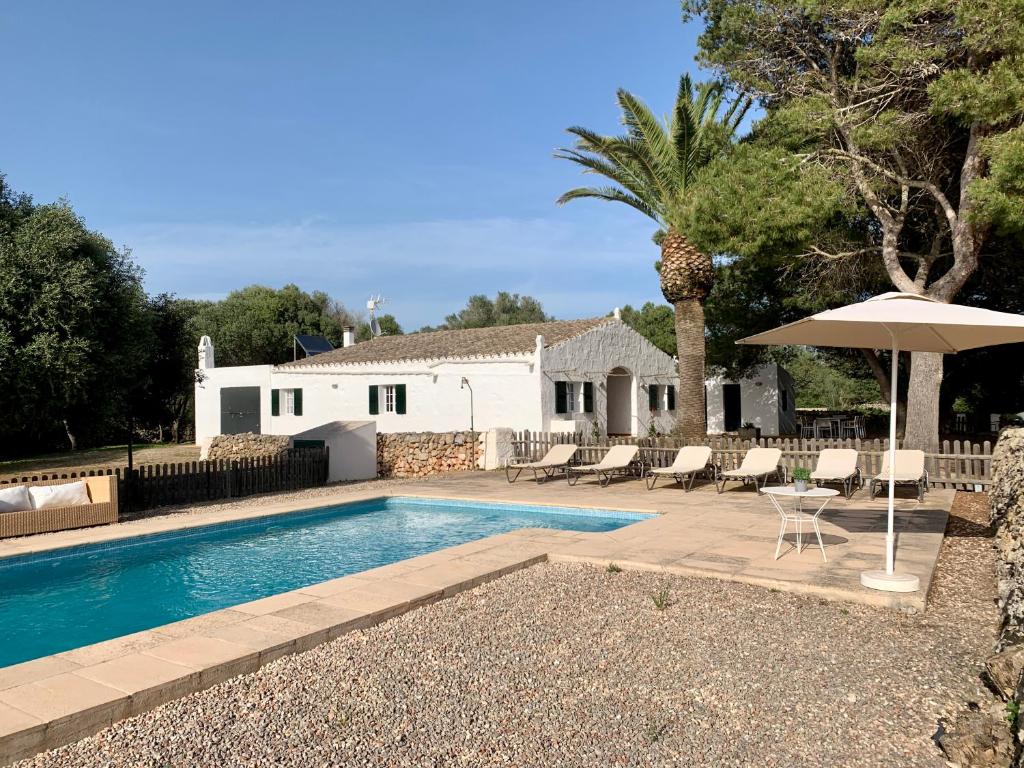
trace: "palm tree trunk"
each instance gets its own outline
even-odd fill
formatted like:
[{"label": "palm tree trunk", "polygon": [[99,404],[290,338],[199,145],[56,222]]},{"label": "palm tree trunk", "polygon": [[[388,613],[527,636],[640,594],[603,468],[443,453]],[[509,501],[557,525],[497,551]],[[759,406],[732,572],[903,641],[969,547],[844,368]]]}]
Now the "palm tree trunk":
[{"label": "palm tree trunk", "polygon": [[704,309],[701,301],[691,297],[674,303],[679,377],[679,384],[676,402],[676,423],[675,434],[688,442],[700,442],[706,435],[705,374],[705,330]]}]

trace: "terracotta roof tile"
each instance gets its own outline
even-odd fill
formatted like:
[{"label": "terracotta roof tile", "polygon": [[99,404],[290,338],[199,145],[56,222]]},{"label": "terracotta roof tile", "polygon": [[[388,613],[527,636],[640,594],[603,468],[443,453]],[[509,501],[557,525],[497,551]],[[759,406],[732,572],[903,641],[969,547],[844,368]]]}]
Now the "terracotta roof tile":
[{"label": "terracotta roof tile", "polygon": [[381,337],[278,366],[284,368],[444,359],[460,359],[520,354],[532,352],[536,347],[536,335],[544,335],[546,348],[567,340],[612,321],[611,316],[581,320],[559,321],[457,330],[446,330]]}]

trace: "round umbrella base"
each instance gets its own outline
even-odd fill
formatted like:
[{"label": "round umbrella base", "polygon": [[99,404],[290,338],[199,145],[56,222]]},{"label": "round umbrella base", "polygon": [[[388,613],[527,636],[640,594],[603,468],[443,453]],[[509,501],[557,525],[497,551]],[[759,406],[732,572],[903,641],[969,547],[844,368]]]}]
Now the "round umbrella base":
[{"label": "round umbrella base", "polygon": [[913,575],[902,573],[889,574],[883,570],[861,572],[860,580],[862,585],[868,588],[885,591],[896,592],[913,592],[919,590],[919,578]]}]

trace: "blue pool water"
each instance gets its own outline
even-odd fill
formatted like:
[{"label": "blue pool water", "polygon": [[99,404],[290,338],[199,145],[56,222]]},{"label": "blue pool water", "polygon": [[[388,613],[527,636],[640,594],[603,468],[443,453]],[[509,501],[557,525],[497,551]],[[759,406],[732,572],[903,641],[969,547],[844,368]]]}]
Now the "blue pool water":
[{"label": "blue pool water", "polygon": [[581,531],[609,531],[650,516],[634,513],[441,501],[402,497],[393,497],[210,526],[189,531],[163,533],[51,552],[0,559],[0,667],[86,645],[409,558],[494,534],[531,526]]}]

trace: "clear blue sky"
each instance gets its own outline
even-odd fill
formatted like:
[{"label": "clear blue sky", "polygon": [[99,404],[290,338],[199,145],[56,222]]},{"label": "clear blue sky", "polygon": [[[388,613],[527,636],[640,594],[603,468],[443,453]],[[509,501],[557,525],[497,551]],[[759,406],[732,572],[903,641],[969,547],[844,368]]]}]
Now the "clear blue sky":
[{"label": "clear blue sky", "polygon": [[659,299],[650,222],[626,207],[583,200],[559,209],[553,202],[560,193],[584,180],[574,166],[551,158],[572,123],[608,132],[617,131],[616,87],[627,87],[662,113],[670,107],[679,74],[694,67],[696,28],[683,26],[677,0],[645,0],[630,4],[600,0],[322,2],[10,3],[0,15],[0,46],[7,61],[0,163],[10,185],[44,203],[65,195],[90,226],[131,249],[145,271],[148,291],[214,298],[253,282],[324,290],[358,310],[372,291],[389,297],[389,309],[407,329],[438,322],[471,294],[507,290],[536,295],[560,319],[605,314],[614,306]]}]

